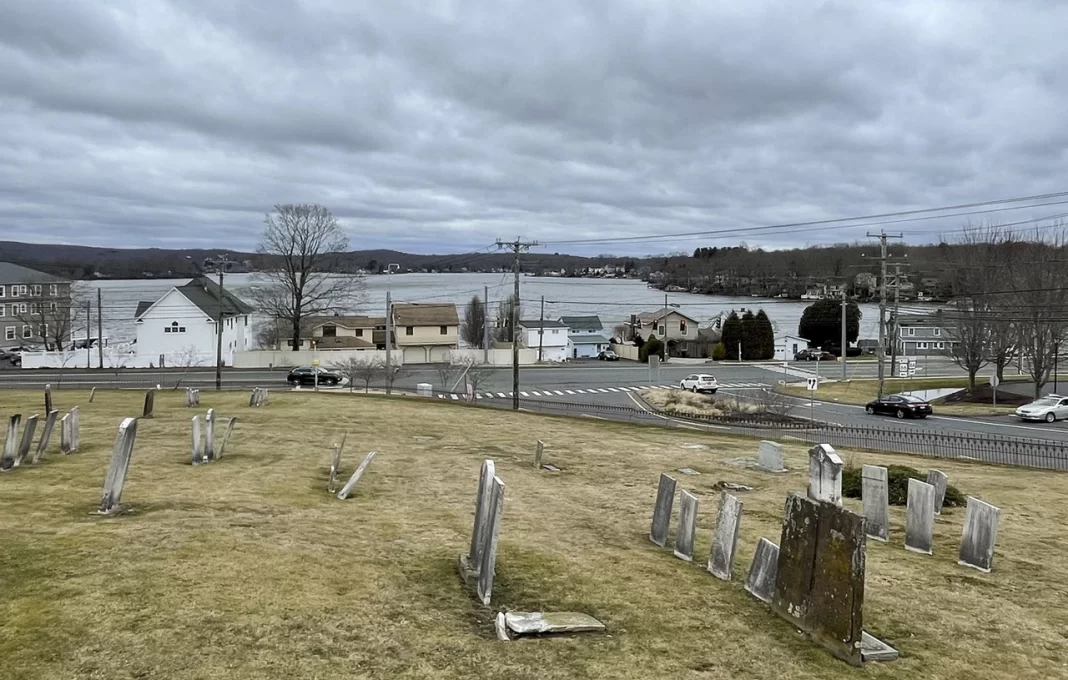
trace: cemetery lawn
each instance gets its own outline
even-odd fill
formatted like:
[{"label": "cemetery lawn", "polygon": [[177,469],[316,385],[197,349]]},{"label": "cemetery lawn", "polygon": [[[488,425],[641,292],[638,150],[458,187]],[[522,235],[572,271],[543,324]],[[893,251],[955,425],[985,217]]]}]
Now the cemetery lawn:
[{"label": "cemetery lawn", "polygon": [[[154,419],[142,420],[122,502],[124,515],[94,516],[120,419],[140,412],[143,392],[99,392],[91,405],[87,392],[56,391],[56,408],[82,407],[82,452],[61,457],[57,438],[42,464],[0,474],[0,678],[214,679],[275,678],[786,678],[1047,678],[1068,676],[1068,558],[1062,532],[1068,523],[1068,475],[938,461],[954,486],[1003,508],[993,573],[983,574],[956,564],[964,510],[952,508],[936,519],[934,557],[903,550],[904,508],[891,507],[891,543],[868,541],[865,628],[900,649],[902,659],[853,671],[810,642],[745,592],[742,584],[760,536],[777,542],[786,493],[807,488],[806,446],[786,445],[787,474],[766,474],[724,461],[756,454],[756,441],[591,420],[520,414],[410,398],[391,399],[344,394],[274,393],[267,408],[249,409],[248,394],[203,392],[200,413],[213,406],[220,418],[240,417],[225,459],[195,469],[189,465],[190,416],[179,391],[157,394]],[[492,611],[477,604],[456,575],[456,558],[468,548],[480,462],[493,457],[506,489]],[[700,499],[695,564],[684,563],[647,540],[659,473],[667,471]],[[605,622],[607,636],[498,642],[492,633],[495,610],[581,610]],[[704,570],[719,504],[714,484],[722,480],[755,487],[739,497],[745,502],[733,582],[720,582]],[[370,449],[380,452],[347,502],[325,492],[332,443],[348,432],[341,473],[345,479]],[[38,412],[41,394],[2,392],[4,414]],[[918,458],[840,451],[846,462],[927,466]],[[532,469],[535,440],[546,441],[545,461],[563,468],[558,474]],[[702,472],[697,477],[676,473],[683,466]]]},{"label": "cemetery lawn", "polygon": [[[878,382],[874,380],[861,379],[841,382],[821,383],[814,397],[819,400],[859,405],[863,405],[876,398],[878,390]],[[1016,405],[996,405],[976,403],[943,403],[938,399],[932,402],[936,415],[974,416],[1011,414],[1016,410]],[[960,378],[886,379],[885,384],[885,394],[927,389],[967,387],[967,377]],[[806,399],[810,396],[804,384],[783,386],[781,389],[788,394]]]}]

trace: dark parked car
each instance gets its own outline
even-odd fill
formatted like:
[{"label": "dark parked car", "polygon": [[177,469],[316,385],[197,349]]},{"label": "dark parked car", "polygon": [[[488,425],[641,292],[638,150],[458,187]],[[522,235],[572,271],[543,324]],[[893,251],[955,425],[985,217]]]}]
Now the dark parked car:
[{"label": "dark parked car", "polygon": [[873,400],[866,405],[866,413],[871,414],[889,414],[901,419],[908,417],[913,418],[925,418],[933,413],[931,405],[922,399],[909,395],[887,395],[880,399]]},{"label": "dark parked car", "polygon": [[818,349],[803,349],[794,356],[795,361],[833,361],[838,358],[830,352],[817,350]]},{"label": "dark parked car", "polygon": [[611,350],[603,350],[598,355],[598,359],[606,361],[619,361],[620,358],[618,354]]},{"label": "dark parked car", "polygon": [[316,371],[318,374],[318,385],[331,386],[337,385],[342,382],[342,376],[336,373],[321,368],[303,367],[299,367],[290,371],[287,377],[287,381],[292,385],[312,385],[316,384]]}]

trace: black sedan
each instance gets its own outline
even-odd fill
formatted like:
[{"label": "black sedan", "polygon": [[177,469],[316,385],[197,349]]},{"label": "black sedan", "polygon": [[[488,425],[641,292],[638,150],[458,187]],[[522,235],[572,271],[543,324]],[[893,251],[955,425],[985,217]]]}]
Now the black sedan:
[{"label": "black sedan", "polygon": [[887,395],[879,399],[873,400],[866,405],[866,411],[869,415],[874,414],[884,414],[893,415],[900,419],[909,418],[925,418],[933,413],[931,405],[927,402],[917,397],[909,395]]},{"label": "black sedan", "polygon": [[324,386],[334,386],[339,384],[342,380],[342,376],[336,373],[321,368],[303,367],[299,367],[290,371],[287,377],[287,382],[291,385],[316,385],[316,373],[318,373],[318,384]]}]

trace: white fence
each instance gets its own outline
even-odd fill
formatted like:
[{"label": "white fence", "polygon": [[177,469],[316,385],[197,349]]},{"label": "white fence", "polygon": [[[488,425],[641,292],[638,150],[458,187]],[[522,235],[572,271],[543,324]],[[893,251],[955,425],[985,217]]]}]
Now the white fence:
[{"label": "white fence", "polygon": [[[97,348],[70,350],[54,352],[21,352],[21,367],[25,369],[46,368],[98,368],[100,360]],[[103,364],[105,368],[115,369],[122,368],[161,368],[160,355],[150,356],[140,356],[124,349],[114,348],[103,348]],[[188,368],[200,366],[215,366],[216,358],[214,354],[201,354],[184,351],[168,355],[163,355],[163,366],[175,368]]]},{"label": "white fence", "polygon": [[613,343],[611,346],[612,350],[623,359],[635,361],[639,361],[639,348],[631,344],[625,344]]},{"label": "white fence", "polygon": [[[337,350],[301,350],[295,351],[285,350],[241,351],[234,353],[233,366],[237,368],[265,368],[299,366],[311,366],[316,358],[324,368],[344,361],[351,357],[355,357],[361,361],[385,361],[385,350],[371,350],[339,349]],[[484,351],[477,349],[453,349],[448,354],[449,360],[453,363],[467,362],[482,363],[484,359]],[[490,365],[512,365],[512,349],[493,349],[488,352]],[[519,354],[520,365],[533,365],[537,363],[537,349],[521,348]],[[410,356],[406,361],[402,349],[396,349],[391,354],[391,363],[394,365],[426,363],[421,361],[413,361]],[[421,355],[419,351],[412,355]]]}]

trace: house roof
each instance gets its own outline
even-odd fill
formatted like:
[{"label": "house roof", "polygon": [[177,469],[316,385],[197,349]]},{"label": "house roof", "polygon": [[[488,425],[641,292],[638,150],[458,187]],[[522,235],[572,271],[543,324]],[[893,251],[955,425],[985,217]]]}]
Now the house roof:
[{"label": "house roof", "polygon": [[363,339],[352,336],[338,336],[336,337],[319,337],[315,338],[315,342],[318,349],[358,349],[369,348],[373,349],[376,345]]},{"label": "house roof", "polygon": [[569,335],[569,339],[574,345],[595,344],[610,344],[610,340],[600,335],[587,335],[581,334],[579,335]]},{"label": "house roof", "polygon": [[786,334],[780,334],[775,336],[774,340],[786,339],[786,338],[799,340],[803,341],[807,343],[811,341],[798,335],[792,334]]},{"label": "house roof", "polygon": [[0,283],[8,284],[13,283],[53,283],[65,281],[64,279],[19,265],[8,262],[0,262]]},{"label": "house roof", "polygon": [[308,318],[307,322],[312,329],[327,325],[333,325],[350,329],[362,329],[373,328],[386,325],[386,321],[385,317],[373,317],[358,315],[337,315],[327,316],[316,316]]},{"label": "house roof", "polygon": [[604,329],[601,321],[598,316],[561,316],[559,320],[572,330],[589,331],[599,331]]},{"label": "house roof", "polygon": [[409,303],[399,303],[393,305],[394,322],[398,326],[459,326],[459,321],[455,304],[431,304]]},{"label": "house roof", "polygon": [[139,301],[136,310],[135,315],[135,319],[140,317],[155,303],[152,301]]},{"label": "house roof", "polygon": [[644,322],[654,322],[671,314],[674,313],[696,323],[698,320],[682,312],[678,309],[669,307],[665,307],[658,310],[650,312],[644,312],[637,315],[640,320]]},{"label": "house roof", "polygon": [[565,323],[561,321],[551,320],[526,320],[528,321],[521,320],[518,325],[522,328],[530,329],[545,328],[568,328],[569,326]]},{"label": "house roof", "polygon": [[206,277],[201,276],[195,278],[186,284],[176,288],[180,293],[207,315],[214,317],[220,314],[220,303],[223,316],[237,316],[250,314],[255,310],[231,292],[220,288],[218,284]]}]

